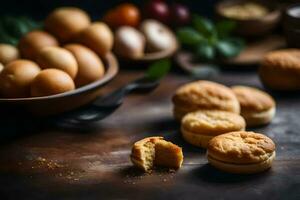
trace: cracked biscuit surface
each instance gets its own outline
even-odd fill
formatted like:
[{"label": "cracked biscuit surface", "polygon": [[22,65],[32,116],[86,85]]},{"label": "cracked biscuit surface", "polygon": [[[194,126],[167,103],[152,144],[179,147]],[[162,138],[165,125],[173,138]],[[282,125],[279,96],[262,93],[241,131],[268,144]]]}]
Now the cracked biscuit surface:
[{"label": "cracked biscuit surface", "polygon": [[199,111],[192,112],[188,114],[182,119],[181,128],[181,132],[184,139],[191,144],[202,147],[206,148],[209,140],[215,136],[229,132],[236,131],[244,130],[246,125],[244,119],[240,115],[233,113],[224,111],[212,110],[197,110]]},{"label": "cracked biscuit surface", "polygon": [[240,131],[238,132],[232,132],[220,135],[214,138],[209,142],[208,147],[208,156],[220,161],[228,163],[237,164],[248,164],[259,163],[268,160],[272,156],[275,151],[275,145],[273,141],[265,135],[252,132]]},{"label": "cracked biscuit surface", "polygon": [[223,85],[214,82],[208,81],[194,81],[196,82],[189,83],[182,86],[178,89],[172,99],[174,106],[174,115],[176,119],[180,120],[187,113],[201,109],[221,110],[236,113],[240,113],[240,107],[237,99],[231,89]]}]

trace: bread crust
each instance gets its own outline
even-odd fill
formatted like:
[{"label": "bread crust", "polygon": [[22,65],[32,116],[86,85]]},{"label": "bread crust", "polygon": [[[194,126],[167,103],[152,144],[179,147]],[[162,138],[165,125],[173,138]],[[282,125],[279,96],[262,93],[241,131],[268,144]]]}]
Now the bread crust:
[{"label": "bread crust", "polygon": [[175,94],[172,99],[174,106],[174,115],[178,118],[189,112],[195,111],[201,109],[210,109],[227,111],[236,113],[240,113],[240,107],[237,99],[231,89],[223,85],[214,82],[208,81],[202,81],[202,80],[186,84],[177,89]]},{"label": "bread crust", "polygon": [[269,88],[275,90],[290,91],[296,90],[300,90],[300,50],[296,49],[287,49],[283,50],[274,51],[269,53],[265,56],[259,69],[260,78],[264,85]]},{"label": "bread crust", "polygon": [[244,130],[246,125],[245,120],[240,115],[233,113],[224,111],[214,110],[197,110],[199,111],[192,112],[186,115],[182,120],[181,126],[182,126],[184,130],[191,132],[195,134],[199,134],[203,135],[214,136],[229,132],[235,131]]},{"label": "bread crust", "polygon": [[275,105],[275,100],[268,94],[258,89],[250,87],[244,86],[233,86],[232,89],[236,96],[240,104],[241,110],[241,114],[247,122],[247,126],[257,126],[267,124],[272,120],[275,115],[276,110]]},{"label": "bread crust", "polygon": [[275,145],[273,141],[265,135],[257,133],[251,132],[241,131],[236,132],[232,132],[220,135],[215,137],[209,142],[207,154],[213,158],[220,161],[229,163],[238,164],[249,164],[258,163],[262,162],[266,160],[272,155],[275,150]]}]

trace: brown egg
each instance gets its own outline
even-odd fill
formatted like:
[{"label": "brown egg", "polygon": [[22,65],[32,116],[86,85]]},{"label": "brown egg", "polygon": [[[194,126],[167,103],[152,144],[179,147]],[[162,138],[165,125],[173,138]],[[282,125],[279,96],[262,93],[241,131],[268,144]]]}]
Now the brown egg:
[{"label": "brown egg", "polygon": [[69,44],[64,47],[72,53],[76,59],[78,64],[78,72],[75,81],[76,86],[79,87],[90,83],[100,79],[104,74],[104,66],[101,60],[97,54],[90,49],[82,45],[78,44]]},{"label": "brown egg", "polygon": [[51,12],[48,16],[45,21],[45,29],[51,33],[58,38],[61,42],[65,42],[69,41],[75,37],[78,33],[89,26],[91,22],[90,18],[86,12],[78,8],[72,7],[63,7],[55,9],[52,13]]},{"label": "brown egg", "polygon": [[40,71],[40,70],[39,66],[35,63],[31,61],[27,60],[16,60],[11,62],[3,69],[3,70],[0,74],[0,92],[3,97],[12,98],[28,97],[30,94],[30,85],[33,80]]},{"label": "brown egg", "polygon": [[57,47],[46,47],[42,50],[41,50],[37,57],[37,62],[40,66],[43,69],[50,68],[54,68],[62,70],[69,74],[73,79],[75,78],[78,70],[78,67],[77,62],[75,58],[72,54],[72,53],[67,50],[63,48]]},{"label": "brown egg", "polygon": [[4,66],[1,62],[0,64],[0,73],[3,71],[4,67]]},{"label": "brown egg", "polygon": [[100,22],[95,22],[85,29],[80,33],[77,39],[80,43],[90,48],[98,54],[99,56],[104,57],[107,52],[111,51],[111,50],[113,46],[113,34],[109,27],[104,23]]},{"label": "brown egg", "polygon": [[55,69],[47,69],[43,70],[36,76],[31,85],[31,96],[36,97],[41,96],[45,96],[57,94],[73,90],[75,89],[75,85],[72,79],[68,74],[61,70]]},{"label": "brown egg", "polygon": [[0,62],[5,65],[6,64],[10,62],[19,58],[19,53],[18,49],[14,46],[7,44],[0,44]]},{"label": "brown egg", "polygon": [[36,30],[28,33],[22,37],[18,45],[19,51],[20,49],[21,56],[27,59],[35,60],[40,50],[41,51],[44,47],[53,46],[58,46],[59,44],[55,37],[48,33],[44,31],[40,31]]}]

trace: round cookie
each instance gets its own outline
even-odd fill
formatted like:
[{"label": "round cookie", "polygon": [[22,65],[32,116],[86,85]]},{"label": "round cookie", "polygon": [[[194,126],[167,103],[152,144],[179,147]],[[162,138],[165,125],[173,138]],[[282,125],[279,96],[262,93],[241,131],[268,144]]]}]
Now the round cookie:
[{"label": "round cookie", "polygon": [[214,82],[206,81],[197,81],[195,82],[189,83],[182,86],[178,89],[172,99],[174,106],[174,115],[176,119],[181,120],[184,115],[191,112],[201,109],[220,110],[227,111],[235,113],[240,113],[240,106],[238,101],[231,89],[223,85]]},{"label": "round cookie", "polygon": [[276,110],[275,106],[275,102],[273,98],[268,94],[258,89],[250,87],[244,86],[233,86],[232,89],[236,96],[240,104],[241,110],[241,114],[244,118],[246,120],[247,126],[257,126],[267,124],[272,120],[275,115]]},{"label": "round cookie", "polygon": [[181,123],[181,132],[184,140],[193,145],[205,148],[207,147],[209,141],[214,137],[218,135],[234,131],[240,131],[245,129],[246,124],[244,119],[239,114],[224,111],[212,110],[197,110],[199,111],[191,112],[184,116]]},{"label": "round cookie", "polygon": [[296,49],[287,49],[283,50],[274,51],[269,53],[265,56],[259,69],[260,78],[263,84],[268,88],[274,90],[283,91],[287,91],[300,90],[300,50]]},{"label": "round cookie", "polygon": [[238,132],[232,132],[224,134],[217,136],[210,140],[207,150],[207,157],[210,164],[218,169],[231,173],[246,174],[256,173],[264,171],[271,167],[271,166],[276,154],[275,151],[275,145],[273,141],[265,135],[257,133],[251,132],[240,131]]}]

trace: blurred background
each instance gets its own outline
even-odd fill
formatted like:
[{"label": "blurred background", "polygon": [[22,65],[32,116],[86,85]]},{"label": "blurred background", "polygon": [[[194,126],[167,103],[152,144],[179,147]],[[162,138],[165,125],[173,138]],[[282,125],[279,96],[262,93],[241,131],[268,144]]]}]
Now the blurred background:
[{"label": "blurred background", "polygon": [[[111,0],[107,1],[101,0],[53,0],[49,1],[45,0],[25,0],[27,1],[10,0],[8,1],[6,0],[2,2],[0,9],[1,14],[9,14],[24,15],[28,15],[40,20],[47,16],[48,13],[57,7],[64,6],[73,6],[80,7],[88,12],[94,19],[103,15],[105,11],[121,3],[128,2],[138,5],[142,4],[146,1],[136,0],[127,1],[117,0]],[[187,0],[183,1],[176,1],[181,2],[188,6],[192,11],[200,13],[207,16],[211,16],[213,13],[213,5],[219,0],[203,0],[199,1],[195,0]]]}]

